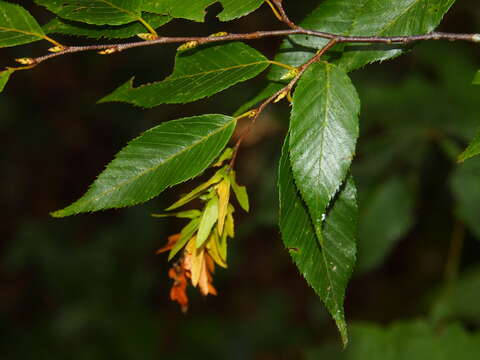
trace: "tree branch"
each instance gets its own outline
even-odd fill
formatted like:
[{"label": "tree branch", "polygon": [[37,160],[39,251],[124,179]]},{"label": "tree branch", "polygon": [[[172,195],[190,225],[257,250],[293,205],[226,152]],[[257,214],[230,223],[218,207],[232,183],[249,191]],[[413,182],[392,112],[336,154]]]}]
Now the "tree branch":
[{"label": "tree branch", "polygon": [[254,40],[272,37],[277,37],[293,35],[305,35],[323,38],[330,40],[335,40],[336,43],[372,43],[395,44],[404,44],[421,41],[436,40],[461,41],[480,43],[480,34],[476,33],[468,34],[464,34],[433,32],[428,34],[407,36],[389,36],[385,37],[369,36],[345,36],[305,29],[299,27],[295,29],[270,31],[260,31],[242,34],[229,34],[220,36],[188,37],[160,37],[157,39],[145,41],[140,41],[118,44],[101,44],[85,46],[66,46],[60,51],[34,58],[28,58],[30,65],[36,65],[56,57],[75,53],[91,51],[102,51],[103,55],[111,54],[134,48],[166,44],[171,43],[182,43],[191,42],[197,45],[220,42],[239,40]]}]

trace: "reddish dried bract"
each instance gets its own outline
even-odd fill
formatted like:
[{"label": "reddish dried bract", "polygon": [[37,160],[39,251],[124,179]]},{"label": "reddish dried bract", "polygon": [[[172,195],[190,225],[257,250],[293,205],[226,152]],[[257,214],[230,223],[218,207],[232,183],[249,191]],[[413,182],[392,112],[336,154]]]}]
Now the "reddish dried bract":
[{"label": "reddish dried bract", "polygon": [[180,238],[181,234],[179,232],[178,234],[174,234],[168,237],[168,241],[166,245],[156,251],[156,254],[160,254],[161,253],[172,249],[175,244]]},{"label": "reddish dried bract", "polygon": [[188,297],[186,293],[187,283],[187,271],[183,268],[183,264],[175,263],[172,268],[169,269],[169,277],[174,280],[170,293],[170,297],[172,301],[178,302],[181,307],[182,312],[186,313],[188,309]]}]

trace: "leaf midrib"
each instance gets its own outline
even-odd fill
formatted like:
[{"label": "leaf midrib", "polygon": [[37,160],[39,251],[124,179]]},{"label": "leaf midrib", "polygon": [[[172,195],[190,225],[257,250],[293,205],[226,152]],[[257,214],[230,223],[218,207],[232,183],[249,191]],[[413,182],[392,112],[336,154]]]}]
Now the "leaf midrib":
[{"label": "leaf midrib", "polygon": [[10,28],[2,26],[0,26],[0,30],[3,30],[11,32],[16,32],[20,33],[37,37],[41,38],[45,37],[43,33],[35,33],[19,29]]}]

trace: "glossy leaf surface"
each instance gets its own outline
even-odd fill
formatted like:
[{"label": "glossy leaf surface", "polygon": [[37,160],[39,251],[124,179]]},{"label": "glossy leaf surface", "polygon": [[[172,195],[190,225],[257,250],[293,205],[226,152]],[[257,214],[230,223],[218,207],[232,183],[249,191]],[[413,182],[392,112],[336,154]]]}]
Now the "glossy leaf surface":
[{"label": "glossy leaf surface", "polygon": [[115,158],[99,176],[91,186],[85,195],[67,208],[54,212],[53,216],[62,217],[84,212],[128,206],[144,202],[156,196],[168,187],[185,181],[198,175],[213,162],[226,145],[235,127],[236,122],[234,118],[222,115],[205,115],[195,117],[179,119],[161,124],[147,131],[137,138],[133,140],[117,154]]},{"label": "glossy leaf surface", "polygon": [[177,53],[173,74],[168,77],[163,81],[144,85],[134,88],[131,80],[118,88],[111,94],[100,100],[100,102],[123,101],[147,108],[167,103],[184,103],[194,101],[217,93],[240,82],[247,80],[256,76],[268,67],[268,61],[260,52],[242,43],[237,42],[225,44],[219,44]]},{"label": "glossy leaf surface", "polygon": [[140,7],[144,0],[35,0],[38,4],[43,6],[60,17],[65,19],[98,25],[120,25],[139,20],[141,17],[141,12]]},{"label": "glossy leaf surface", "polygon": [[44,33],[42,29],[35,19],[30,14],[30,13],[20,6],[6,1],[0,1],[0,48],[24,44],[40,40],[44,37]]},{"label": "glossy leaf surface", "polygon": [[[425,34],[435,29],[441,21],[443,16],[453,4],[455,0],[358,0],[354,1],[346,0],[328,0],[322,2],[300,25],[304,28],[347,36],[392,36]],[[335,55],[336,62],[348,72],[373,62],[386,60],[401,54],[405,47],[397,45],[369,45],[355,44],[351,46],[338,46],[332,51]],[[326,45],[328,41],[314,36],[290,36],[283,44],[277,60],[294,66],[298,66],[304,63],[319,49]],[[278,80],[287,71],[273,67],[269,78]]]},{"label": "glossy leaf surface", "polygon": [[346,286],[351,276],[355,261],[356,247],[355,240],[357,228],[358,209],[356,203],[356,190],[353,182],[350,178],[341,190],[326,216],[322,232],[315,231],[313,218],[295,185],[288,154],[288,145],[289,141],[287,136],[283,149],[279,170],[279,182],[280,216],[279,221],[282,238],[300,272],[322,300],[333,318],[341,334],[344,345],[348,342],[347,330],[343,306]]},{"label": "glossy leaf surface", "polygon": [[293,97],[293,104],[290,125],[290,158],[295,182],[310,212],[316,231],[321,232],[322,224],[322,219],[331,200],[335,195],[343,182],[351,164],[359,131],[358,126],[358,115],[360,108],[360,103],[356,91],[346,73],[335,65],[322,62],[313,65],[305,72],[298,84]]},{"label": "glossy leaf surface", "polygon": [[[143,10],[155,13],[163,14],[178,18],[182,18],[200,22],[203,22],[205,17],[207,7],[217,2],[217,0],[150,0],[143,5]],[[218,14],[218,18],[222,21],[228,21],[248,14],[255,10],[262,5],[263,0],[219,0],[223,7],[223,11]]]},{"label": "glossy leaf surface", "polygon": [[[129,24],[117,26],[103,26],[91,25],[78,22],[74,22],[55,18],[42,27],[47,34],[54,33],[77,36],[83,36],[94,39],[109,38],[116,39],[133,37],[140,33],[146,32],[145,26],[139,22],[134,22]],[[144,19],[155,29],[169,22],[171,18],[163,15],[149,14],[145,14]]]}]

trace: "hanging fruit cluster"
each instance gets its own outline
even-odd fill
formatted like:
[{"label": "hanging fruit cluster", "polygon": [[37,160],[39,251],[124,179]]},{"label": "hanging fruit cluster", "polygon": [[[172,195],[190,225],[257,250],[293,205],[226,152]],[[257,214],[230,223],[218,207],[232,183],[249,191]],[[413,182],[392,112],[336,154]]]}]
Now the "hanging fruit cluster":
[{"label": "hanging fruit cluster", "polygon": [[234,237],[234,208],[231,202],[231,189],[235,195],[240,206],[248,213],[249,203],[246,188],[237,184],[234,170],[228,165],[223,165],[224,162],[232,157],[233,150],[228,147],[212,167],[221,167],[211,178],[194,189],[165,210],[170,211],[175,210],[198,198],[202,203],[201,210],[197,209],[161,214],[153,214],[154,217],[161,217],[172,216],[190,220],[179,233],[169,236],[167,244],[158,250],[157,254],[170,250],[168,260],[172,259],[179,254],[178,258],[169,270],[169,277],[173,279],[173,285],[170,292],[170,299],[178,302],[183,312],[188,311],[188,298],[186,290],[189,281],[193,287],[198,287],[202,295],[218,294],[212,283],[215,264],[227,269],[227,240]]}]

